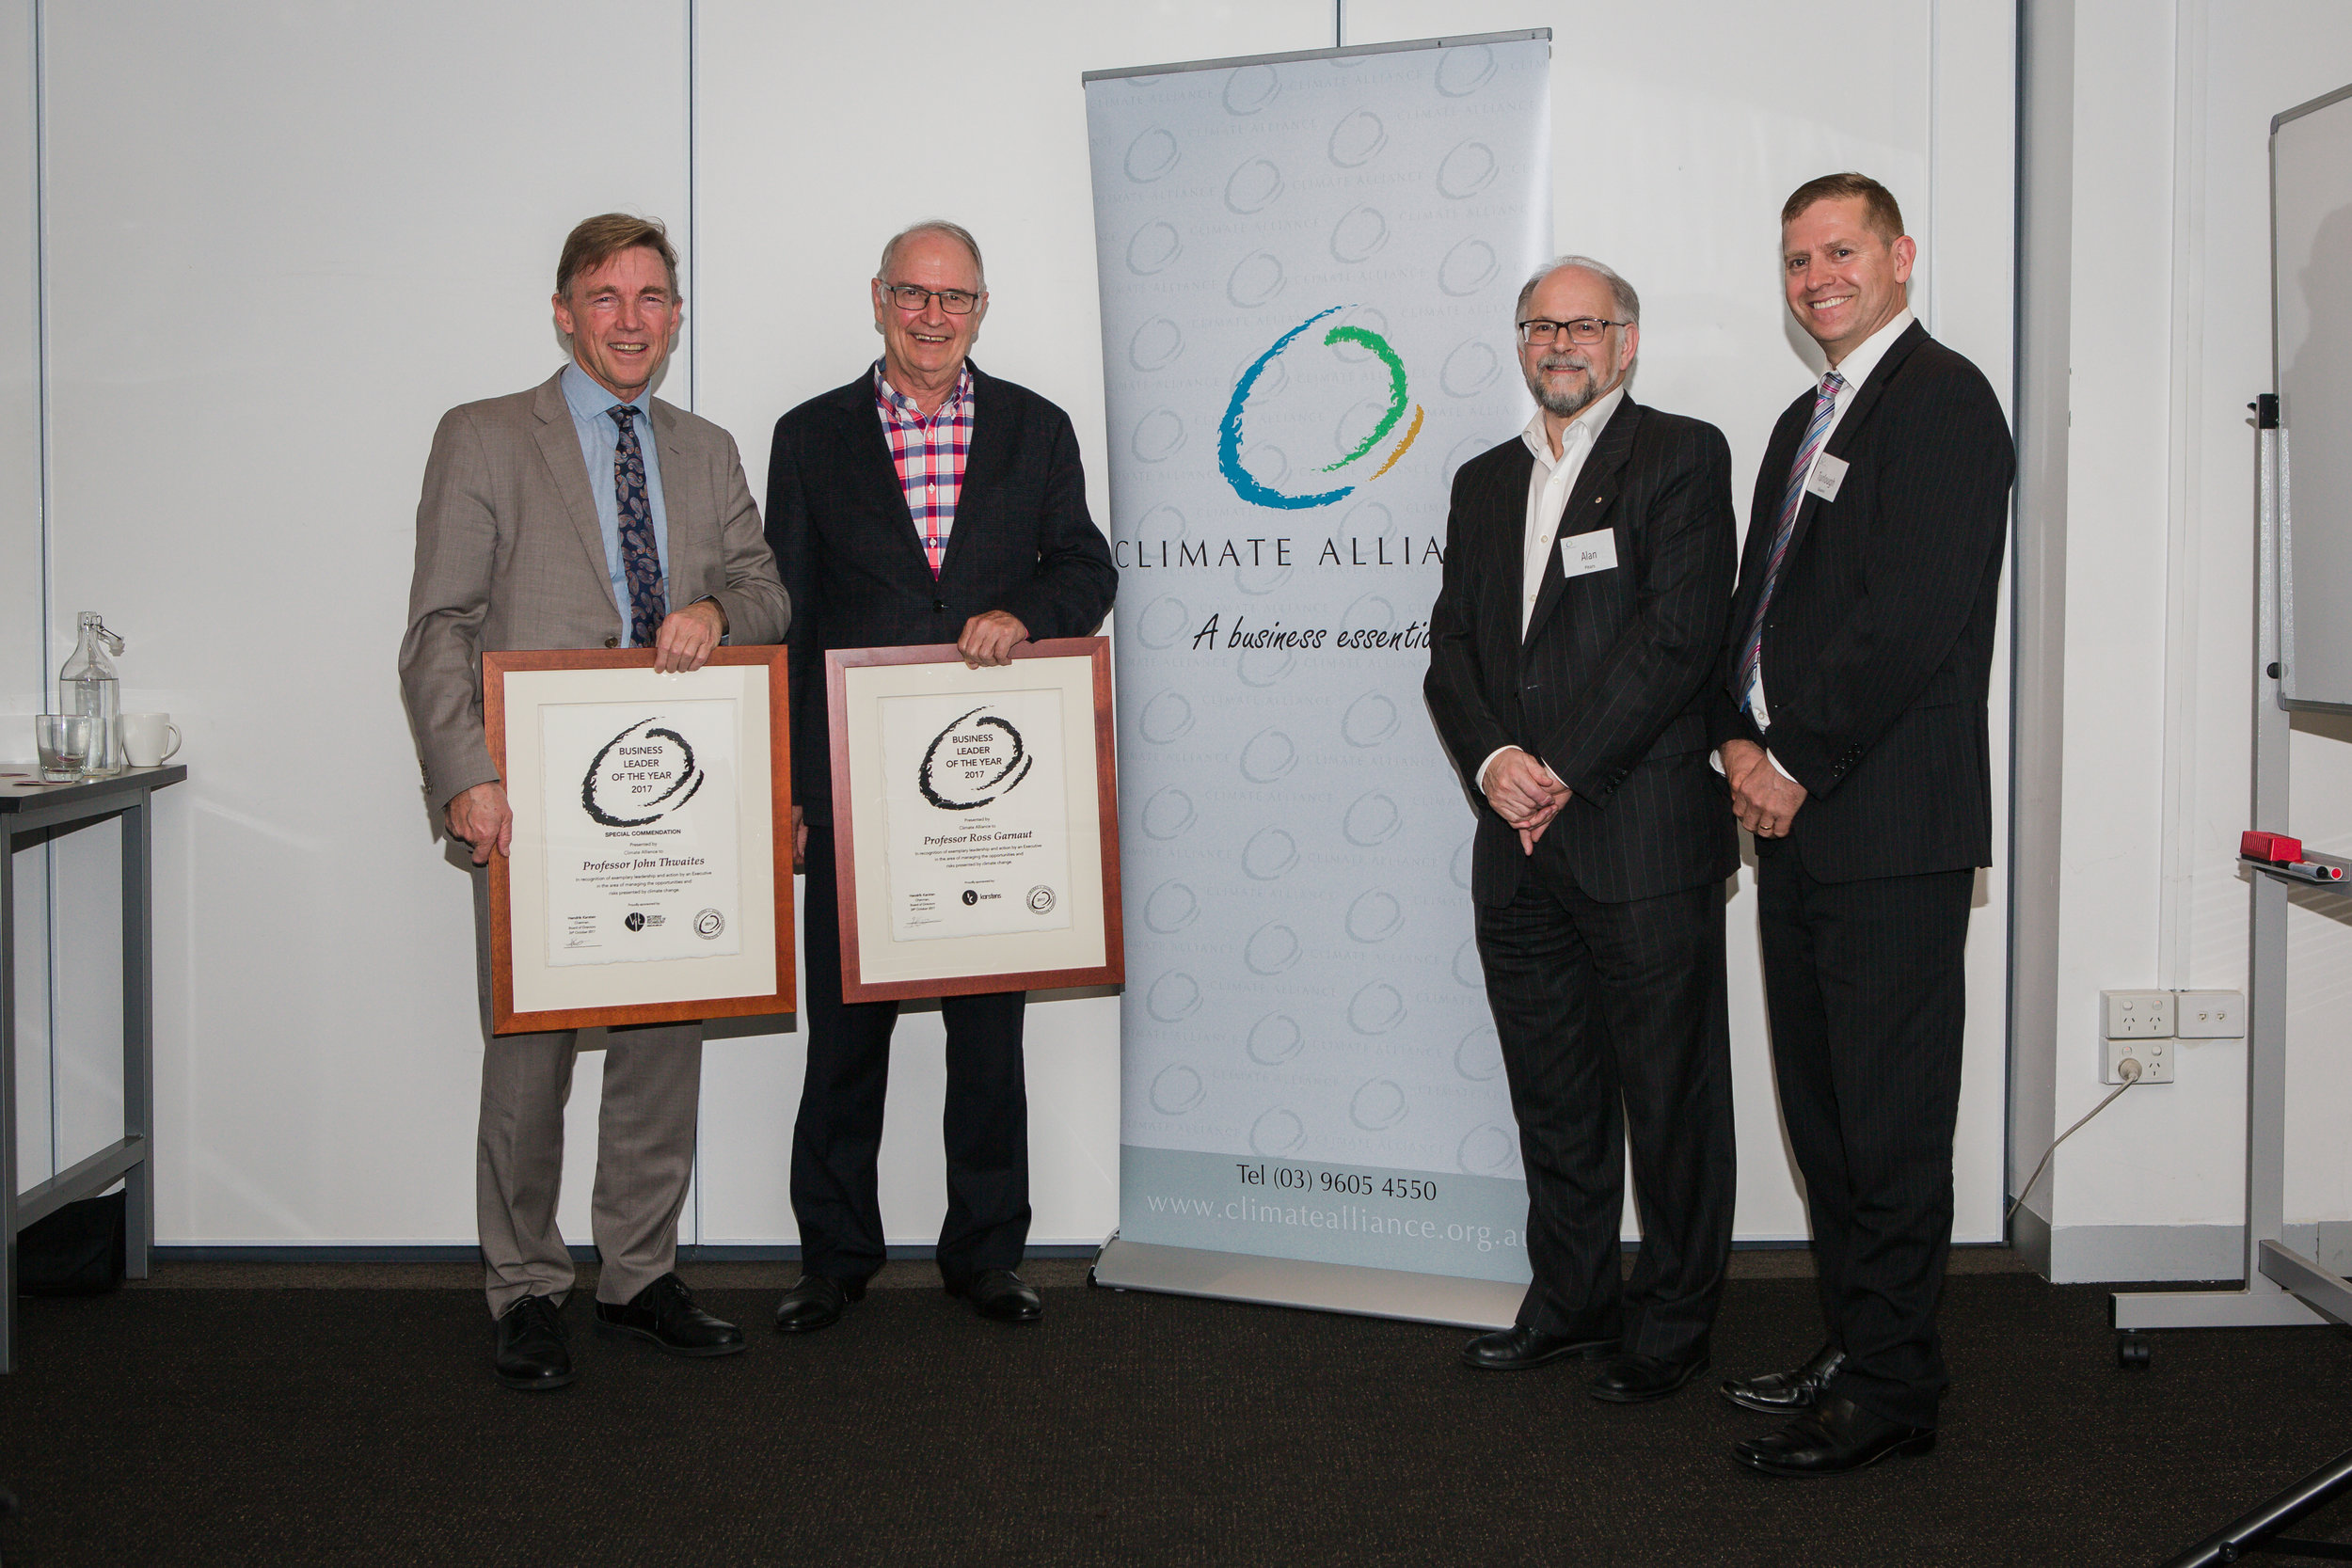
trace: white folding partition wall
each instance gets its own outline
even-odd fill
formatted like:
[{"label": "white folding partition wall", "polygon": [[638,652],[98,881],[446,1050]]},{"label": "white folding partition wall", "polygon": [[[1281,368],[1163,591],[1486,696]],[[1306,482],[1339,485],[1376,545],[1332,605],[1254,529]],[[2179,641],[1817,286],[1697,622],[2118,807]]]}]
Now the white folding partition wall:
[{"label": "white folding partition wall", "polygon": [[[681,214],[686,198],[686,14],[648,26],[642,7],[593,0],[539,8],[441,3],[395,8],[44,6],[52,621],[96,608],[126,637],[125,700],[179,716],[190,782],[158,797],[155,880],[159,1237],[167,1243],[460,1242],[470,1240],[477,1062],[469,885],[431,843],[392,663],[403,624],[421,458],[443,408],[540,380],[561,361],[548,307],[556,246],[572,220],[612,207]],[[60,1082],[105,1034],[104,1021],[61,1007]],[[82,910],[77,896],[60,909],[60,942],[103,928],[112,906]],[[564,1223],[586,1236],[586,1160],[573,1161]],[[67,1114],[61,1161],[79,1156],[99,1120]],[[102,884],[60,847],[61,888]],[[595,1074],[584,1073],[573,1120],[593,1126]],[[72,855],[111,853],[100,833]]]},{"label": "white folding partition wall", "polygon": [[[31,0],[0,7],[0,111],[28,123],[36,81],[45,107],[50,510],[30,527],[22,424],[0,432],[0,706],[37,696],[70,639],[34,631],[43,545],[51,623],[97,608],[127,637],[125,700],[179,715],[192,778],[157,800],[158,1239],[202,1246],[469,1243],[477,1039],[467,884],[432,846],[394,677],[419,475],[434,421],[450,404],[529,386],[559,363],[547,301],[557,243],[574,218],[614,207],[662,214],[688,254],[687,341],[661,390],[732,430],[760,491],[770,427],[788,405],[854,375],[877,352],[863,289],[888,231],[932,213],[970,222],[986,246],[993,301],[977,360],[1063,403],[1076,420],[1099,516],[1107,507],[1082,71],[1331,44],[1330,0],[1103,7],[1066,0],[977,8],[950,47],[954,92],[942,94],[879,15],[808,2],[292,8],[232,0],[196,8],[41,5],[44,56],[33,71]],[[1645,297],[1643,400],[1718,422],[1731,440],[1743,498],[1772,418],[1811,373],[1775,293],[1776,204],[1803,177],[1859,166],[1896,186],[1926,250],[1917,300],[1931,326],[2008,387],[2012,6],[1918,0],[1878,8],[1839,33],[1861,91],[1806,96],[1788,89],[1819,64],[1812,37],[1734,0],[1574,9],[1515,0],[1353,0],[1345,42],[1552,26],[1557,240],[1623,267]],[[1092,995],[1032,1008],[1030,1081],[1038,1242],[1096,1241],[1116,1223],[1117,1004]],[[707,1050],[702,1164],[689,1237],[739,1246],[793,1241],[784,1168],[801,1065],[799,1036],[723,1028]],[[2004,884],[1996,869],[1976,918],[1961,1160],[1961,1235],[1998,1235]],[[1775,1125],[1745,877],[1732,923],[1744,1238],[1794,1238],[1804,1225]],[[902,1024],[882,1188],[893,1240],[927,1241],[942,1209],[936,1013]],[[59,990],[61,1159],[87,1151],[104,1110],[103,974]],[[10,325],[33,289],[26,141],[1,141],[0,310]],[[0,344],[1,408],[29,406],[33,373],[23,330]],[[588,1137],[575,1135],[564,1224],[584,1241]],[[63,942],[112,915],[61,899]],[[584,1135],[596,1102],[594,1071],[582,1071],[572,1123]],[[27,1125],[27,1179],[48,1144]]]},{"label": "white folding partition wall", "polygon": [[[0,762],[32,757],[32,731],[26,716],[40,711],[41,675],[47,657],[42,633],[40,404],[36,168],[37,113],[33,59],[35,9],[32,0],[8,0],[0,8]],[[47,969],[47,850],[22,851],[16,863],[18,974],[31,977],[17,1010],[19,1160],[30,1181],[51,1174],[52,1130]]]}]

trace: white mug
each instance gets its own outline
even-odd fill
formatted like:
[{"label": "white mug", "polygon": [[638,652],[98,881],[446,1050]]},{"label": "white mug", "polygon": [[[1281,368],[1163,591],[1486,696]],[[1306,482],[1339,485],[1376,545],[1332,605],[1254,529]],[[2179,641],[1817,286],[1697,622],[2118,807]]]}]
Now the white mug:
[{"label": "white mug", "polygon": [[121,714],[119,721],[120,736],[125,758],[133,767],[157,767],[174,756],[182,744],[181,733],[165,713]]}]

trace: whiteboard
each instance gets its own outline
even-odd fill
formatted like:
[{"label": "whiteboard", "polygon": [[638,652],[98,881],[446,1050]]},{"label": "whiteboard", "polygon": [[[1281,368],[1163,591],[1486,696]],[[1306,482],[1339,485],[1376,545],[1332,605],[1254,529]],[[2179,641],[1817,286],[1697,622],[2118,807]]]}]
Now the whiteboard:
[{"label": "whiteboard", "polygon": [[2352,603],[2352,86],[2275,117],[2271,134],[2274,356],[2280,420],[2280,656],[2282,702],[2289,707],[2352,712],[2352,615],[2340,608]]}]

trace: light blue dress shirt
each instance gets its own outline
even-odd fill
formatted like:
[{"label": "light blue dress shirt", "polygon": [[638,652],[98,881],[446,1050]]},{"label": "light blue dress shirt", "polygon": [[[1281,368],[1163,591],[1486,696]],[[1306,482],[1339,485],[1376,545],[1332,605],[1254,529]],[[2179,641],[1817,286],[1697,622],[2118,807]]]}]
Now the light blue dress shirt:
[{"label": "light blue dress shirt", "polygon": [[[619,612],[619,647],[630,646],[629,603],[623,572],[615,471],[620,425],[607,411],[624,403],[588,375],[575,360],[563,371],[560,384],[575,422],[596,507],[613,599]],[[636,411],[633,420],[645,468],[648,499],[657,548],[662,565],[666,609],[671,611],[683,608],[673,601],[667,583],[669,555],[660,468],[649,411],[650,390],[628,402]]]}]

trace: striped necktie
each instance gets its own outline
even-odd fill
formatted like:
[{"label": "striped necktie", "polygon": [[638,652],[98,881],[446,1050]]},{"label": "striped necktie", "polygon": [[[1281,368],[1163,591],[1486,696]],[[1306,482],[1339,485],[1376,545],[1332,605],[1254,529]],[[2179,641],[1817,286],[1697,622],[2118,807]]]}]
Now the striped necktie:
[{"label": "striped necktie", "polygon": [[1827,433],[1836,404],[1837,394],[1847,384],[1836,371],[1826,372],[1818,389],[1814,412],[1793,463],[1772,540],[1764,581],[1744,644],[1735,687],[1744,712],[1751,702],[1768,610],[1773,595],[1805,492],[1807,477]]},{"label": "striped necktie", "polygon": [[614,471],[623,578],[628,592],[631,646],[651,647],[666,611],[662,571],[650,512],[645,467],[630,404],[620,404],[606,411],[619,425]]}]

